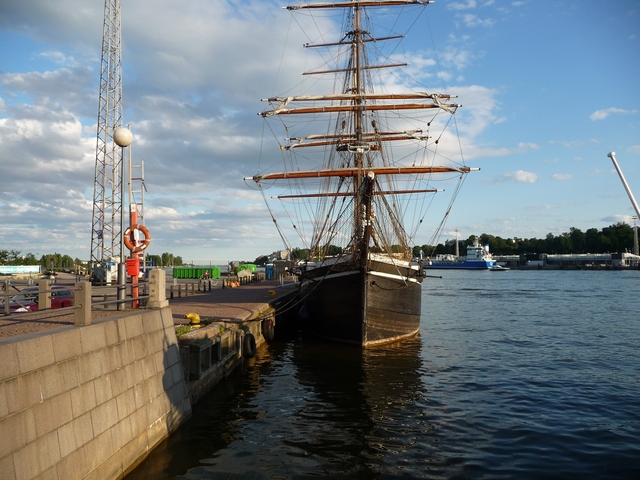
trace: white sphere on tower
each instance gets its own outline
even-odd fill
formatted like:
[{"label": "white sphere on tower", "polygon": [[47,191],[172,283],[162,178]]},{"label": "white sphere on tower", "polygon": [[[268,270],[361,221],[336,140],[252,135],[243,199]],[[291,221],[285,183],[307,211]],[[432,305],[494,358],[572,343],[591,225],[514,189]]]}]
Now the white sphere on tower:
[{"label": "white sphere on tower", "polygon": [[114,140],[117,145],[121,147],[127,147],[132,144],[133,136],[130,130],[126,128],[118,128],[114,133]]}]

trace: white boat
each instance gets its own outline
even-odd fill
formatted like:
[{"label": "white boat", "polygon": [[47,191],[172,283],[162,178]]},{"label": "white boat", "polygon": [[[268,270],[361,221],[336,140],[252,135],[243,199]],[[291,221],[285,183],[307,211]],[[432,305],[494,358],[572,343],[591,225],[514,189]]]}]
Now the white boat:
[{"label": "white boat", "polygon": [[452,255],[449,254],[439,255],[429,261],[425,268],[432,269],[461,269],[484,270],[491,269],[496,265],[496,261],[490,253],[488,245],[481,246],[476,238],[472,245],[467,246],[467,252],[466,256]]},{"label": "white boat", "polygon": [[501,265],[496,264],[489,269],[491,271],[506,271],[511,270],[507,267],[505,267]]}]

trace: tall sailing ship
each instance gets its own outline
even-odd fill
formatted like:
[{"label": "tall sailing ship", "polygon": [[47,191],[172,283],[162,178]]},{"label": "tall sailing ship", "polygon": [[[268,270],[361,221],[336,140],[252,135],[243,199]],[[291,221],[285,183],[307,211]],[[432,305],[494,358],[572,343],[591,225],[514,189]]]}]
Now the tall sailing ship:
[{"label": "tall sailing ship", "polygon": [[[432,184],[436,176],[444,175],[460,185],[467,173],[476,169],[454,163],[440,143],[446,137],[444,129],[459,106],[449,94],[413,90],[417,81],[399,72],[408,64],[394,59],[398,55],[385,49],[385,45],[396,45],[405,36],[392,33],[376,37],[373,32],[374,14],[382,13],[375,21],[376,26],[393,13],[405,13],[413,23],[431,1],[407,0],[381,0],[308,3],[300,3],[286,7],[289,11],[318,17],[306,23],[317,26],[330,24],[335,15],[340,15],[343,27],[337,40],[307,43],[303,47],[320,52],[327,65],[303,74],[314,79],[332,78],[332,93],[309,91],[302,94],[266,98],[271,107],[260,114],[268,121],[275,120],[285,128],[287,138],[280,145],[284,167],[278,172],[265,171],[249,178],[257,183],[268,205],[274,198],[286,213],[289,230],[296,233],[308,252],[299,280],[299,319],[308,331],[322,338],[368,347],[396,341],[416,335],[420,324],[423,270],[412,258],[412,247],[418,226],[422,223],[432,196],[438,191]],[[277,208],[269,206],[269,212],[286,245],[290,247],[283,224],[276,220]],[[415,224],[410,229],[405,221],[408,216]],[[394,93],[390,88],[408,85]]]}]

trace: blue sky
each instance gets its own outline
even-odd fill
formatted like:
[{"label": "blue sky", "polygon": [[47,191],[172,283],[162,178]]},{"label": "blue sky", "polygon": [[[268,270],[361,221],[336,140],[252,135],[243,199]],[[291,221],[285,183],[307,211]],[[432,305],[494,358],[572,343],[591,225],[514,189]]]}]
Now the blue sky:
[{"label": "blue sky", "polygon": [[[458,95],[463,149],[468,165],[482,168],[467,179],[441,238],[450,238],[457,228],[462,238],[485,233],[506,237],[543,237],[569,231],[570,227],[599,229],[624,220],[632,225],[633,208],[606,153],[614,151],[631,187],[640,198],[640,5],[637,0],[583,1],[456,1],[439,0],[426,8],[430,33],[422,23],[408,35],[405,53],[419,69],[425,59],[436,60],[442,72],[422,72],[433,80],[432,88]],[[146,223],[153,237],[149,253],[169,252],[195,262],[250,260],[283,247],[261,200],[241,179],[256,173],[258,157],[276,146],[271,136],[262,141],[261,98],[283,92],[297,83],[306,67],[303,51],[282,57],[285,40],[296,46],[308,41],[290,23],[290,14],[273,1],[141,0],[122,3],[124,122],[131,123],[134,134],[133,157],[145,161]],[[8,0],[0,3],[0,248],[40,254],[56,252],[86,259],[90,256],[90,243],[103,2],[80,0]],[[429,241],[430,225],[415,238],[419,244]]]}]

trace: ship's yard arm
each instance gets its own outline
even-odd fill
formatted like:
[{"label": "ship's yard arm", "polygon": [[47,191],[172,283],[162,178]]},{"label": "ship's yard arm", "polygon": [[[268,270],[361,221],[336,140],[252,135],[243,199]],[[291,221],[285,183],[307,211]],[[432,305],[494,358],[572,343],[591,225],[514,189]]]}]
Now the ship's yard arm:
[{"label": "ship's yard arm", "polygon": [[346,2],[318,2],[314,3],[291,5],[284,8],[291,10],[306,9],[337,8],[358,7],[390,6],[413,5],[423,5],[425,6],[434,2],[434,0],[389,0],[367,1],[357,1]]},{"label": "ship's yard arm", "polygon": [[[336,168],[338,169],[318,170],[301,170],[289,172],[281,172],[267,173],[250,177],[245,177],[246,180],[253,180],[257,183],[263,180],[275,180],[301,178],[344,177],[353,177],[358,175],[358,169],[354,168]],[[401,167],[373,167],[364,169],[364,175],[371,171],[376,175],[400,175],[407,174],[412,175],[419,174],[450,173],[458,173],[465,174],[474,171],[480,171],[479,167],[434,166],[411,166]]]}]

